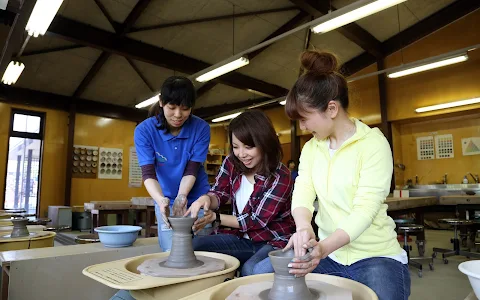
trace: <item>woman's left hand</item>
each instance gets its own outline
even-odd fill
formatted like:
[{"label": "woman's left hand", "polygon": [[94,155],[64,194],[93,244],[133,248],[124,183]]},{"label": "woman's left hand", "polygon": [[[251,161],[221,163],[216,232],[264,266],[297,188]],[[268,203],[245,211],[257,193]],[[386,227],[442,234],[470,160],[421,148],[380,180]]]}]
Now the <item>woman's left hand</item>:
[{"label": "woman's left hand", "polygon": [[208,224],[210,224],[215,221],[216,217],[216,215],[214,211],[206,210],[203,217],[195,221],[192,228],[195,234],[196,234],[201,230]]},{"label": "woman's left hand", "polygon": [[321,243],[316,241],[315,239],[311,239],[310,241],[303,245],[303,249],[304,248],[309,250],[306,255],[301,257],[297,257],[293,258],[291,263],[287,266],[290,268],[289,274],[293,274],[297,277],[305,276],[307,274],[312,272],[318,265],[321,259],[322,259],[326,256],[323,248]]}]

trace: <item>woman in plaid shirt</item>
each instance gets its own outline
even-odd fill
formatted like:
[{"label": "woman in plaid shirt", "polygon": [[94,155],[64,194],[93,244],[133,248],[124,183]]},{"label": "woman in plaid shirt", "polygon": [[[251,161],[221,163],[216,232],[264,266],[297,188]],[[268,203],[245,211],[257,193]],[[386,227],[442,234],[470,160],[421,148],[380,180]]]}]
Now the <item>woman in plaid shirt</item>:
[{"label": "woman in plaid shirt", "polygon": [[[274,272],[267,255],[270,251],[285,247],[294,230],[294,223],[290,212],[293,183],[289,169],[281,163],[282,151],[278,138],[271,122],[263,112],[252,110],[243,113],[231,121],[229,128],[229,134],[232,145],[231,153],[224,161],[216,178],[216,182],[208,194],[202,196],[192,204],[186,214],[195,217],[202,207],[205,211],[205,216],[196,221],[193,228],[196,233],[206,225],[212,223],[217,229],[214,235],[193,238],[193,246],[195,251],[208,251],[232,255],[241,261],[241,276]],[[228,203],[232,205],[233,215],[218,214],[218,207]],[[219,225],[231,228],[228,230],[218,230]]]}]

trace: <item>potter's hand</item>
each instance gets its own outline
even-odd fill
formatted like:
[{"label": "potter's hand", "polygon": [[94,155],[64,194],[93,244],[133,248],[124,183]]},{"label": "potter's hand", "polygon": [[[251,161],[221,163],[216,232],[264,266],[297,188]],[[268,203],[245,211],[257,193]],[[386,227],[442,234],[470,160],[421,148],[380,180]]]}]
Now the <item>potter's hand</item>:
[{"label": "potter's hand", "polygon": [[170,209],[169,204],[170,206],[170,202],[169,198],[165,197],[162,197],[157,203],[159,207],[161,213],[162,219],[167,228],[170,228],[170,224],[169,223],[168,218],[170,215]]},{"label": "potter's hand", "polygon": [[179,217],[184,215],[186,211],[187,203],[187,198],[185,195],[181,194],[179,194],[175,199],[173,205],[173,216]]},{"label": "potter's hand", "polygon": [[321,259],[324,258],[325,254],[321,243],[316,241],[315,239],[312,239],[305,244],[301,247],[306,250],[309,249],[308,253],[301,257],[297,257],[293,258],[291,262],[288,266],[290,269],[289,273],[293,274],[297,277],[305,276],[307,274],[312,272],[318,265]]},{"label": "potter's hand", "polygon": [[295,257],[301,257],[305,255],[306,254],[306,250],[303,246],[311,240],[315,240],[316,238],[315,234],[312,227],[308,226],[309,227],[301,228],[297,228],[297,232],[293,234],[285,248],[283,250],[285,251],[290,249],[293,247],[295,253]]},{"label": "potter's hand", "polygon": [[189,208],[183,216],[185,217],[189,215],[190,214],[192,218],[196,218],[198,215],[199,210],[202,208],[206,211],[208,211],[210,207],[211,203],[210,197],[207,195],[201,195],[203,196],[199,197],[196,201],[191,204]]},{"label": "potter's hand", "polygon": [[216,215],[214,211],[206,210],[205,211],[204,217],[201,218],[196,220],[192,228],[195,234],[196,234],[201,230],[208,224],[210,224],[215,221],[216,217]]}]

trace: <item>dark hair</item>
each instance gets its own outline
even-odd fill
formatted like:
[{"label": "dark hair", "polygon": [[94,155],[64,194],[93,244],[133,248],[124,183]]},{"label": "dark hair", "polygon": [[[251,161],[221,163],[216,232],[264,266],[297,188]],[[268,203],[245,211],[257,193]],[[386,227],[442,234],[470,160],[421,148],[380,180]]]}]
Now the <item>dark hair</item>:
[{"label": "dark hair", "polygon": [[[196,96],[196,92],[195,88],[193,84],[188,78],[181,76],[171,76],[165,80],[161,87],[160,98],[162,105],[171,104],[181,106],[185,106],[191,109],[195,104]],[[153,104],[150,108],[148,113],[148,117],[155,116],[158,122],[157,128],[161,130],[166,130],[168,133],[168,128],[166,119],[163,113],[163,109],[158,102]]]},{"label": "dark hair", "polygon": [[287,166],[288,168],[290,164],[293,163],[296,165],[295,161],[291,159],[291,161],[290,159],[287,163]]},{"label": "dark hair", "polygon": [[301,58],[301,64],[305,72],[303,75],[298,78],[293,87],[288,93],[285,108],[286,113],[290,119],[301,119],[308,108],[312,109],[316,109],[323,112],[327,109],[328,103],[332,100],[337,100],[345,111],[348,109],[349,102],[348,97],[348,89],[347,82],[343,75],[338,72],[338,61],[334,54],[327,52],[322,52],[311,50],[307,50],[302,53]]},{"label": "dark hair", "polygon": [[[275,171],[283,156],[283,152],[277,135],[270,119],[261,110],[249,110],[234,118],[229,125],[229,133],[230,141],[232,141],[232,133],[244,144],[253,147],[257,147],[260,152],[262,157],[262,161],[257,169],[257,173],[266,176],[268,176]],[[235,168],[236,169],[246,173],[248,170],[244,165],[233,153],[233,147],[232,145],[230,152]]]}]

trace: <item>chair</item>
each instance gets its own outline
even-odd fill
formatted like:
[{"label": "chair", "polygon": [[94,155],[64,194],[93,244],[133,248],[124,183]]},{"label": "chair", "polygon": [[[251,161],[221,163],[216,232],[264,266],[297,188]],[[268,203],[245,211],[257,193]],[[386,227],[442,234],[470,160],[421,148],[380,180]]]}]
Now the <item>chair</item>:
[{"label": "chair", "polygon": [[452,219],[439,219],[438,222],[441,223],[452,225],[454,230],[454,236],[451,240],[451,243],[453,243],[453,250],[451,249],[437,248],[433,248],[432,258],[435,258],[437,255],[437,253],[442,253],[442,257],[445,264],[448,264],[448,260],[447,257],[458,255],[467,257],[468,258],[472,257],[475,258],[480,258],[480,253],[476,253],[472,252],[464,251],[460,249],[460,243],[458,230],[458,226],[470,226],[474,224],[474,222],[470,220]]},{"label": "chair", "polygon": [[411,233],[418,233],[424,231],[424,226],[415,224],[404,224],[398,226],[398,231],[402,233],[404,237],[404,243],[403,248],[407,253],[408,261],[408,265],[418,269],[418,276],[421,277],[423,276],[423,265],[417,260],[430,260],[429,265],[430,270],[434,270],[433,262],[433,258],[425,257],[421,256],[417,257],[410,257],[411,246],[408,243],[408,235]]}]

